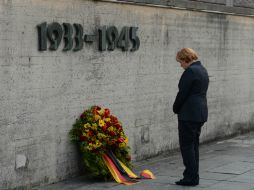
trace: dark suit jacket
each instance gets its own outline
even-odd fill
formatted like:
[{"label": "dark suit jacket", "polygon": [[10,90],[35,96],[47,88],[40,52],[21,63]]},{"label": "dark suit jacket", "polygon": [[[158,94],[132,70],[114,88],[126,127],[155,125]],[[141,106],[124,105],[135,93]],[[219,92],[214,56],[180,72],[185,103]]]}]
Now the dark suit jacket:
[{"label": "dark suit jacket", "polygon": [[178,119],[185,121],[202,122],[206,122],[208,117],[207,98],[206,98],[209,81],[207,70],[203,67],[200,61],[196,61],[189,66],[183,73],[180,80],[178,85],[179,91],[176,97],[175,101],[173,105],[173,109],[174,113],[178,114]]}]

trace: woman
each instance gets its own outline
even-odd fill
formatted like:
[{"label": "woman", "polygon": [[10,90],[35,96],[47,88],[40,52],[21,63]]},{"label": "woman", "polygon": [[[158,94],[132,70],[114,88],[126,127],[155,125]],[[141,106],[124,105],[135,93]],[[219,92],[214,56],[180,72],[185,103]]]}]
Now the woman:
[{"label": "woman", "polygon": [[190,186],[194,186],[199,184],[199,138],[202,125],[207,121],[208,115],[207,101],[206,97],[209,81],[208,75],[207,71],[198,59],[197,53],[193,49],[189,48],[183,48],[177,53],[176,57],[176,61],[180,63],[181,67],[185,70],[182,75],[179,82],[178,86],[179,90],[176,97],[175,101],[173,105],[173,110],[178,116],[178,123],[179,143],[185,169],[183,173],[183,179],[176,182],[177,185]]}]

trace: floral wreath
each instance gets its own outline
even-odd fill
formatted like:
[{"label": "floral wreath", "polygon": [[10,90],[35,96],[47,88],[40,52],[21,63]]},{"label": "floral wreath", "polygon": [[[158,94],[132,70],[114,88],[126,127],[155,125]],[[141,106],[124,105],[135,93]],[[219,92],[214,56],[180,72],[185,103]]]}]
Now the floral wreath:
[{"label": "floral wreath", "polygon": [[103,156],[109,151],[113,152],[113,153],[122,163],[128,167],[131,167],[131,158],[129,153],[128,138],[124,133],[122,125],[115,116],[111,114],[109,108],[102,108],[98,106],[93,106],[89,109],[84,111],[76,121],[73,125],[73,127],[70,131],[70,139],[79,145],[79,149],[82,154],[82,161],[86,169],[91,173],[93,177],[100,178],[105,180],[112,179],[112,176],[104,161]]}]

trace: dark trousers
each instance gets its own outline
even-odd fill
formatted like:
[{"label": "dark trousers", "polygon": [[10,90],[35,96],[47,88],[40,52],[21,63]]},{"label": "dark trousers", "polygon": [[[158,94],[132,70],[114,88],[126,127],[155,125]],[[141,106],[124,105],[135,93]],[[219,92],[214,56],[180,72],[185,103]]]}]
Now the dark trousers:
[{"label": "dark trousers", "polygon": [[201,131],[201,127],[202,127],[204,123],[196,122],[184,121],[178,120],[178,121],[179,143],[185,169],[183,173],[184,179],[189,180],[199,180],[199,139]]}]

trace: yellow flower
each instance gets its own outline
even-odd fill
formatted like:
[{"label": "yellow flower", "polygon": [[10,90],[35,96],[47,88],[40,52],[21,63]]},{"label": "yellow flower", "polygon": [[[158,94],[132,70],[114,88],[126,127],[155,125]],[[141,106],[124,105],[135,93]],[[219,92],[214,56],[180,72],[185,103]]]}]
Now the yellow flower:
[{"label": "yellow flower", "polygon": [[113,126],[110,126],[108,129],[108,131],[113,131],[113,129],[114,131]]},{"label": "yellow flower", "polygon": [[108,118],[103,119],[107,122],[108,122],[112,119]]},{"label": "yellow flower", "polygon": [[91,149],[93,148],[88,146],[87,149],[89,150],[93,150]]},{"label": "yellow flower", "polygon": [[103,109],[99,110],[98,112],[101,116],[104,115],[105,110]]},{"label": "yellow flower", "polygon": [[90,142],[87,148],[88,150],[92,150],[93,148],[93,144],[91,143]]},{"label": "yellow flower", "polygon": [[126,136],[124,141],[127,145],[128,143],[128,138]]},{"label": "yellow flower", "polygon": [[99,126],[101,126],[101,127],[105,125],[105,122],[103,120],[99,120]]},{"label": "yellow flower", "polygon": [[86,129],[91,127],[90,123],[86,123],[85,125],[84,123],[84,128]]},{"label": "yellow flower", "polygon": [[98,133],[98,135],[97,133],[98,139],[102,139],[106,137],[107,136],[102,133]]},{"label": "yellow flower", "polygon": [[97,141],[96,142],[95,147],[97,148],[101,146],[103,144],[101,142]]},{"label": "yellow flower", "polygon": [[97,124],[95,123],[93,123],[91,127],[92,130],[97,130]]},{"label": "yellow flower", "polygon": [[96,137],[94,135],[91,139],[92,141],[96,141]]},{"label": "yellow flower", "polygon": [[124,143],[120,143],[119,146],[121,148],[125,147],[127,145]]},{"label": "yellow flower", "polygon": [[101,116],[100,115],[96,115],[94,116],[96,121],[100,120],[101,118]]},{"label": "yellow flower", "polygon": [[87,137],[87,133],[84,133],[83,131],[82,135],[86,137]]}]

